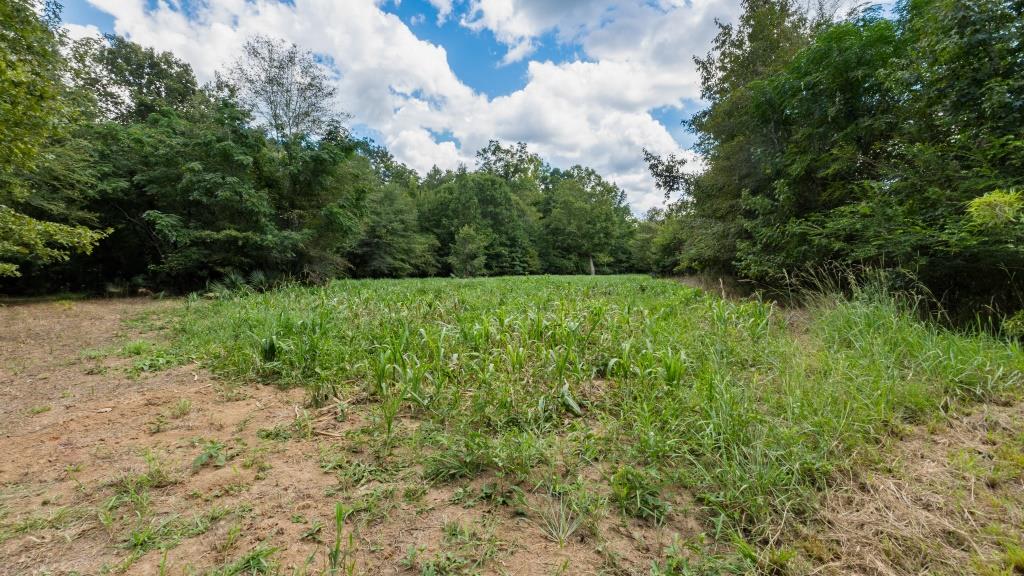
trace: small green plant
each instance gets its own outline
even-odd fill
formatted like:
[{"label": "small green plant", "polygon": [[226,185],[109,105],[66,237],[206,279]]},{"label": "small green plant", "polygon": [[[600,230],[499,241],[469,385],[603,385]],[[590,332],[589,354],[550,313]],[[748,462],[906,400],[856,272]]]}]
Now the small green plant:
[{"label": "small green plant", "polygon": [[157,576],[167,576],[168,572],[168,566],[167,562],[168,558],[168,550],[164,550],[163,554],[161,555],[161,559],[157,567]]},{"label": "small green plant", "polygon": [[344,534],[344,524],[353,510],[338,502],[335,506],[334,522],[335,526],[335,537],[334,542],[328,553],[328,576],[336,576],[342,574],[346,576],[352,576],[356,573],[355,548],[355,537],[353,532],[349,531],[347,538]]},{"label": "small green plant", "polygon": [[378,486],[355,501],[352,506],[352,514],[357,514],[364,524],[369,524],[383,520],[397,505],[395,498],[395,488],[392,486]]},{"label": "small green plant", "polygon": [[272,428],[266,429],[261,429],[257,430],[257,437],[264,440],[285,441],[291,439],[293,434],[293,430],[290,426],[282,425],[277,425]]},{"label": "small green plant", "polygon": [[124,345],[121,349],[120,353],[124,356],[140,356],[149,352],[154,349],[155,345],[150,342],[143,340],[134,340]]},{"label": "small green plant", "polygon": [[307,440],[312,439],[315,433],[315,423],[308,411],[296,409],[296,415],[292,425],[294,433],[294,437]]},{"label": "small green plant", "polygon": [[208,532],[215,523],[232,513],[232,509],[215,507],[204,513],[186,517],[174,515],[160,520],[145,520],[143,516],[139,516],[136,524],[128,533],[125,545],[135,553],[144,553],[151,550],[173,548],[186,539],[197,537]]},{"label": "small green plant", "polygon": [[222,555],[234,548],[241,536],[242,527],[240,523],[235,522],[227,530],[224,541],[218,545],[218,550]]},{"label": "small green plant", "polygon": [[670,505],[661,498],[661,489],[662,481],[657,472],[647,469],[636,468],[628,465],[619,468],[611,477],[612,498],[624,514],[642,519],[651,520],[658,524],[664,520],[670,509]]},{"label": "small green plant", "polygon": [[413,560],[419,562],[421,576],[438,576],[480,573],[482,568],[497,556],[500,550],[501,544],[495,536],[492,528],[486,525],[469,525],[459,522],[447,522],[443,527],[443,549],[432,557],[421,560],[421,551],[416,551]]},{"label": "small green plant", "polygon": [[108,367],[101,364],[94,364],[82,370],[85,375],[101,375],[105,374],[109,371]]},{"label": "small green plant", "polygon": [[1006,542],[1004,544],[1003,563],[1009,570],[1016,574],[1024,574],[1024,545],[1018,543]]},{"label": "small green plant", "polygon": [[580,512],[573,507],[566,499],[560,496],[546,498],[543,504],[533,510],[539,518],[539,524],[545,535],[560,547],[564,547],[583,522],[583,518]]},{"label": "small green plant", "polygon": [[387,481],[392,473],[374,464],[354,459],[330,446],[320,446],[320,467],[325,472],[333,472],[339,480],[341,489],[347,489],[362,486],[371,481]]},{"label": "small green plant", "polygon": [[1005,319],[1003,322],[1002,328],[1005,334],[1012,337],[1020,339],[1024,339],[1024,310],[1020,310],[1013,315]]},{"label": "small green plant", "polygon": [[224,444],[215,440],[208,440],[203,443],[200,452],[193,461],[191,466],[193,473],[197,472],[205,466],[223,467],[238,454],[229,448]]},{"label": "small green plant", "polygon": [[120,355],[133,358],[132,363],[128,370],[129,376],[136,377],[143,373],[155,372],[163,370],[179,365],[185,361],[184,357],[171,349],[145,340],[135,340],[124,345],[120,350]]},{"label": "small green plant", "polygon": [[311,526],[304,531],[299,538],[302,540],[307,540],[315,542],[321,542],[321,533],[324,526],[323,522],[318,520],[314,520]]},{"label": "small green plant", "polygon": [[157,434],[167,429],[169,422],[166,416],[162,414],[157,414],[154,418],[147,423],[147,431],[151,434]]},{"label": "small green plant", "polygon": [[250,450],[242,462],[242,467],[256,472],[255,479],[260,480],[265,479],[272,466],[267,458],[267,448],[259,447]]},{"label": "small green plant", "polygon": [[399,566],[407,570],[410,570],[416,567],[420,555],[424,550],[425,548],[411,545],[407,549],[405,556],[399,561]]},{"label": "small green plant", "polygon": [[272,576],[278,572],[273,559],[278,549],[274,548],[259,546],[233,562],[207,572],[206,576]]},{"label": "small green plant", "polygon": [[29,409],[28,413],[33,416],[41,414],[48,412],[52,409],[51,406],[45,405],[36,406]]},{"label": "small green plant", "polygon": [[172,407],[170,411],[170,417],[174,419],[179,419],[184,417],[191,413],[192,409],[192,404],[191,400],[182,398],[178,400]]},{"label": "small green plant", "polygon": [[60,530],[87,517],[88,512],[85,508],[71,507],[61,507],[44,514],[33,514],[19,519],[10,523],[0,523],[0,544],[16,535],[29,534],[42,530],[49,529]]},{"label": "small green plant", "polygon": [[740,553],[724,554],[717,554],[709,551],[706,536],[702,534],[694,538],[682,542],[677,537],[666,551],[664,559],[651,567],[650,576],[686,576],[739,575],[757,573],[763,573],[756,570],[756,564],[748,557]]},{"label": "small green plant", "polygon": [[420,503],[428,492],[428,486],[419,482],[418,484],[409,485],[403,490],[402,497],[403,501],[410,504]]}]

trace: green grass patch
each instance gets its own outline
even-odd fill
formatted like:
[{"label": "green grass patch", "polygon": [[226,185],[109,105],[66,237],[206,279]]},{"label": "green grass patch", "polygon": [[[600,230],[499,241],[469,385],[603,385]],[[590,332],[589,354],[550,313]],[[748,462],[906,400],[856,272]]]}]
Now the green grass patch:
[{"label": "green grass patch", "polygon": [[[756,301],[727,301],[668,280],[623,275],[619,277],[542,277],[462,280],[340,281],[324,287],[289,287],[262,294],[243,294],[214,301],[190,300],[177,324],[180,353],[199,358],[227,378],[304,387],[314,407],[357,394],[367,395],[383,457],[404,446],[417,449],[426,481],[443,482],[491,473],[516,483],[599,467],[612,502],[624,514],[657,524],[673,511],[669,494],[688,489],[706,515],[709,526],[735,528],[757,540],[784,518],[799,518],[813,509],[817,491],[904,425],[924,421],[951,407],[1021,390],[1024,359],[1020,346],[987,336],[956,333],[919,320],[911,310],[878,290],[861,290],[849,298],[819,298],[807,312],[808,321],[797,329],[787,324],[777,307]],[[415,433],[403,434],[398,420],[411,417],[422,422]],[[283,430],[266,432],[267,437],[285,436]]]},{"label": "green grass patch", "polygon": [[132,360],[131,366],[127,369],[129,376],[136,377],[142,374],[156,372],[178,366],[186,362],[186,358],[170,347],[145,340],[135,340],[127,343],[119,350],[120,355]]}]

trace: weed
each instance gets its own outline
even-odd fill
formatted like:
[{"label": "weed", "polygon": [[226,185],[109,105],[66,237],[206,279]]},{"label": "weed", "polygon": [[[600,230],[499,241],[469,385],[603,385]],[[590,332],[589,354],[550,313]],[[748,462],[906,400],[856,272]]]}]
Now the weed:
[{"label": "weed", "polygon": [[[432,557],[421,561],[419,565],[421,576],[436,576],[478,573],[489,562],[497,556],[501,545],[490,527],[483,525],[468,526],[459,522],[448,522],[443,527],[443,550]],[[412,561],[419,557],[418,551]]]},{"label": "weed", "polygon": [[386,486],[388,487],[380,486],[375,488],[354,502],[352,509],[352,513],[358,515],[364,523],[371,523],[379,521],[385,518],[397,505],[395,501],[395,487]]},{"label": "weed", "polygon": [[255,479],[260,480],[265,479],[272,466],[267,459],[267,452],[265,448],[255,448],[250,450],[242,462],[242,467],[248,469],[256,471]]},{"label": "weed", "polygon": [[141,356],[148,353],[156,347],[153,343],[143,340],[134,340],[121,347],[120,354],[124,356]]},{"label": "weed", "polygon": [[413,504],[421,502],[427,493],[428,487],[423,484],[414,484],[406,487],[403,491],[402,498],[405,503]]},{"label": "weed", "polygon": [[214,507],[211,511],[189,517],[172,516],[161,521],[142,522],[129,532],[125,543],[128,548],[137,553],[143,553],[150,550],[173,548],[185,539],[192,538],[207,533],[213,524],[231,513],[231,509]]},{"label": "weed", "polygon": [[234,522],[228,529],[224,541],[219,544],[218,547],[219,552],[223,554],[232,549],[240,539],[242,528],[240,523]]},{"label": "weed", "polygon": [[612,499],[625,514],[639,518],[650,520],[660,524],[670,510],[669,504],[660,498],[662,481],[656,472],[646,469],[632,467],[627,465],[619,468],[611,477]]},{"label": "weed", "polygon": [[563,547],[567,544],[570,538],[580,526],[583,520],[582,515],[564,497],[558,496],[556,497],[548,497],[544,503],[533,511],[541,518],[539,524],[545,535],[552,541]]},{"label": "weed", "polygon": [[69,464],[65,466],[64,472],[66,477],[74,482],[78,490],[84,490],[84,485],[78,478],[78,474],[82,469],[82,464]]},{"label": "weed", "polygon": [[308,411],[296,409],[296,415],[292,425],[295,437],[302,439],[312,439],[315,433],[315,428],[313,419]]},{"label": "weed", "polygon": [[324,526],[322,522],[318,520],[315,520],[310,527],[303,532],[300,537],[300,540],[307,540],[320,543],[321,541],[320,535]]},{"label": "weed", "polygon": [[291,439],[293,434],[293,429],[286,425],[277,425],[269,429],[261,429],[257,430],[257,437],[261,439],[279,441],[285,441]]},{"label": "weed", "polygon": [[1009,570],[1017,574],[1024,574],[1024,546],[1018,543],[1006,542],[1004,544],[1003,563]]},{"label": "weed", "polygon": [[272,548],[260,546],[252,550],[243,556],[232,562],[219,568],[214,569],[206,573],[206,576],[245,576],[272,575],[277,572],[272,556],[277,552],[277,548]]},{"label": "weed", "polygon": [[376,465],[350,458],[345,454],[328,447],[320,446],[320,467],[325,472],[334,472],[340,482],[340,489],[347,489],[362,486],[371,481],[386,481],[390,479],[390,472]]},{"label": "weed", "polygon": [[224,444],[215,440],[207,440],[202,445],[202,450],[193,461],[191,466],[193,473],[197,472],[205,466],[210,465],[216,467],[223,467],[231,460],[238,455],[238,451],[230,449]]},{"label": "weed", "polygon": [[147,431],[151,434],[157,434],[167,429],[169,422],[166,416],[159,414],[147,423]]},{"label": "weed", "polygon": [[8,539],[18,535],[27,534],[49,529],[60,530],[84,518],[89,513],[82,508],[72,507],[61,507],[47,514],[30,515],[10,524],[0,524],[0,544]]},{"label": "weed", "polygon": [[84,374],[89,375],[101,375],[105,374],[109,371],[108,367],[101,364],[94,364],[84,369]]},{"label": "weed", "polygon": [[136,377],[143,373],[161,371],[184,363],[186,358],[173,349],[144,340],[135,340],[125,344],[119,351],[121,356],[132,358],[132,363],[128,371],[129,376]]},{"label": "weed", "polygon": [[264,428],[257,431],[257,437],[261,439],[279,441],[285,441],[293,439],[312,439],[315,433],[315,423],[308,411],[296,409],[296,416],[290,425],[284,424],[280,424],[268,429]]},{"label": "weed", "polygon": [[756,564],[749,558],[739,553],[727,554],[718,554],[709,552],[704,535],[682,542],[676,538],[667,550],[663,561],[654,565],[650,572],[650,576],[709,576],[716,575],[764,573],[756,570]]},{"label": "weed", "polygon": [[409,570],[414,568],[418,563],[418,559],[420,555],[425,549],[421,547],[411,545],[407,550],[405,555],[399,562],[400,567]]},{"label": "weed", "polygon": [[355,552],[355,537],[352,531],[348,532],[347,539],[344,535],[344,524],[353,510],[338,502],[335,506],[335,514],[334,518],[335,528],[335,540],[328,553],[328,576],[335,576],[342,574],[350,576],[355,574],[356,565],[354,556]]},{"label": "weed", "polygon": [[522,480],[526,478],[535,467],[547,462],[548,458],[546,447],[534,434],[527,432],[506,434],[493,438],[477,431],[469,430],[456,435],[439,438],[440,449],[427,459],[425,470],[425,476],[428,480],[445,481],[476,476],[486,470],[493,470],[501,474]]},{"label": "weed", "polygon": [[170,417],[173,419],[179,419],[184,417],[191,413],[192,409],[192,403],[190,399],[181,398],[172,407],[170,411]]},{"label": "weed", "polygon": [[162,555],[157,567],[157,576],[167,576],[168,572],[168,567],[167,562],[168,552],[169,551],[165,550]]}]

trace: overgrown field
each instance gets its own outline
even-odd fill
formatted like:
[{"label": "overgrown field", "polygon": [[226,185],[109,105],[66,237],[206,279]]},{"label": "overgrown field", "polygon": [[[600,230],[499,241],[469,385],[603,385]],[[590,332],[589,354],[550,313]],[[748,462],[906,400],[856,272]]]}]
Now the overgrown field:
[{"label": "overgrown field", "polygon": [[426,482],[440,483],[492,474],[526,491],[549,493],[579,521],[609,511],[658,524],[672,513],[694,513],[720,540],[735,535],[755,544],[767,542],[791,521],[812,515],[820,492],[837,475],[869,462],[879,443],[907,424],[926,422],[961,405],[1020,393],[1024,358],[1020,346],[984,336],[957,334],[923,322],[884,290],[861,290],[849,299],[825,298],[795,317],[768,303],[727,301],[671,281],[628,277],[518,278],[466,280],[341,281],[322,288],[291,287],[269,293],[236,295],[210,302],[191,300],[180,324],[180,343],[227,378],[304,387],[313,406],[338,405],[339,418],[354,406],[367,406],[373,416],[359,432],[379,459],[415,467]]}]

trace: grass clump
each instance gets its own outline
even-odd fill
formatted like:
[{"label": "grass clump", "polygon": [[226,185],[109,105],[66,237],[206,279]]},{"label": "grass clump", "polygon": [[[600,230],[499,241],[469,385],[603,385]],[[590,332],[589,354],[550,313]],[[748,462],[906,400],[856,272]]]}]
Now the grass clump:
[{"label": "grass clump", "polygon": [[205,576],[242,576],[273,575],[278,573],[277,565],[272,558],[277,552],[276,548],[260,546],[255,548],[239,558],[231,562],[207,572]]},{"label": "grass clump", "polygon": [[130,377],[137,377],[144,373],[157,372],[181,365],[187,360],[171,347],[156,344],[146,340],[134,340],[125,344],[119,351],[120,355],[132,359],[132,364],[127,370]]},{"label": "grass clump", "polygon": [[218,467],[223,467],[239,454],[239,450],[232,448],[221,442],[214,440],[207,440],[201,444],[201,452],[193,459],[191,467],[193,473],[197,472],[202,468],[207,466]]},{"label": "grass clump", "polygon": [[[313,407],[352,397],[368,399],[382,459],[415,452],[427,481],[445,482],[493,473],[523,484],[555,466],[604,470],[613,505],[624,514],[660,523],[670,509],[663,494],[689,490],[713,527],[735,529],[758,542],[777,532],[782,519],[800,518],[813,510],[818,492],[904,425],[926,421],[959,405],[1021,392],[1024,357],[1019,343],[951,331],[919,319],[912,306],[877,287],[858,288],[850,297],[819,297],[793,322],[770,303],[727,301],[669,280],[624,276],[608,277],[339,281],[323,287],[286,287],[272,292],[231,295],[214,301],[191,301],[178,325],[181,354],[199,358],[220,374],[235,379],[304,387]],[[411,418],[418,427],[399,426]]]},{"label": "grass clump", "polygon": [[624,514],[646,520],[650,520],[658,524],[662,523],[672,507],[660,497],[663,482],[657,472],[627,465],[619,468],[611,477],[612,499]]},{"label": "grass clump", "polygon": [[[447,522],[443,527],[442,550],[434,555],[419,562],[420,574],[424,576],[441,576],[469,574],[478,574],[483,567],[497,556],[501,549],[501,543],[495,536],[491,528],[482,524],[469,525],[461,522]],[[414,550],[406,562],[410,566],[417,565],[417,554]]]},{"label": "grass clump", "polygon": [[175,547],[183,541],[207,533],[212,525],[232,512],[230,509],[215,507],[209,511],[189,517],[173,516],[160,520],[141,523],[129,532],[125,543],[128,548],[136,553],[142,553],[156,549],[166,550]]}]

